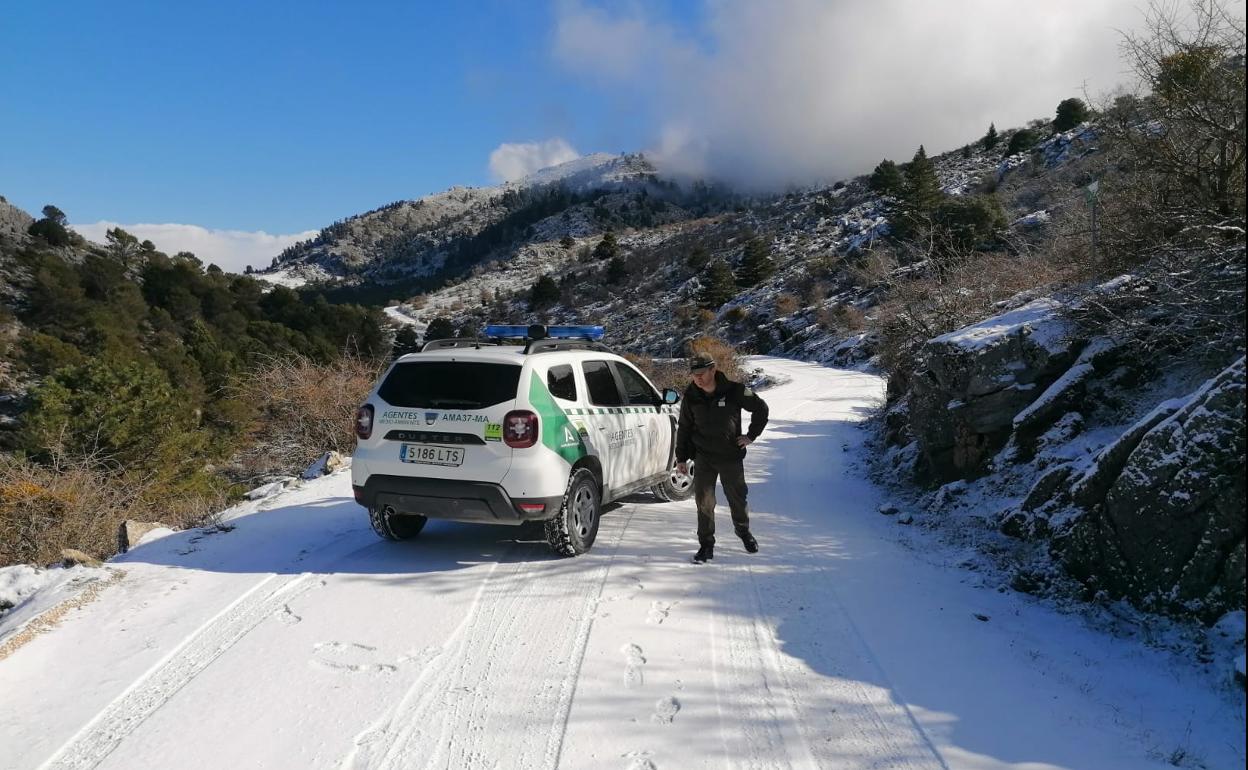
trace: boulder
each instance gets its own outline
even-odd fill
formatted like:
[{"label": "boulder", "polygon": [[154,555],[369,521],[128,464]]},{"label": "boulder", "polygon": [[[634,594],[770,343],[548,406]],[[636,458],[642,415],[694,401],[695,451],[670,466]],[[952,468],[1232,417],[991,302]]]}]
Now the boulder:
[{"label": "boulder", "polygon": [[62,566],[67,568],[79,565],[90,567],[99,567],[103,565],[101,561],[82,551],[70,548],[66,548],[61,551],[61,562]]},{"label": "boulder", "polygon": [[1127,599],[1146,609],[1196,616],[1210,622],[1224,613],[1244,607],[1245,555],[1245,365],[1242,357],[1185,400],[1165,403],[1102,452],[1090,471],[1072,486],[1073,503],[1084,510],[1054,542],[1054,549],[1069,571],[1091,587]]},{"label": "boulder", "polygon": [[308,467],[301,475],[301,478],[308,480],[331,474],[347,465],[343,457],[336,451],[331,450],[325,453]]},{"label": "boulder", "polygon": [[985,460],[1008,440],[1016,417],[1067,370],[1081,347],[1073,338],[1071,325],[1062,315],[1063,306],[1053,299],[1041,298],[971,326],[929,340],[920,351],[920,367],[911,384],[909,426],[920,446],[922,474],[939,483],[978,475]]},{"label": "boulder", "polygon": [[139,543],[143,536],[154,530],[162,528],[172,528],[165,524],[157,522],[142,522],[131,520],[126,520],[119,525],[117,539],[119,553],[124,553]]}]

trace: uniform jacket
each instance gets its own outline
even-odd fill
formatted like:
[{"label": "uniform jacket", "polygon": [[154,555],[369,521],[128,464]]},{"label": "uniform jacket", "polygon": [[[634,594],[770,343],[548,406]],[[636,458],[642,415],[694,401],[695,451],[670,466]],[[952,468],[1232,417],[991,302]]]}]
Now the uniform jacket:
[{"label": "uniform jacket", "polygon": [[769,411],[767,404],[751,389],[741,383],[730,380],[721,371],[715,373],[715,391],[710,395],[691,382],[683,396],[676,440],[675,458],[678,463],[701,456],[722,460],[741,460],[746,454],[745,447],[737,447],[736,440],[741,434],[741,410],[750,411],[752,416],[746,436],[753,440],[759,436],[767,423]]}]

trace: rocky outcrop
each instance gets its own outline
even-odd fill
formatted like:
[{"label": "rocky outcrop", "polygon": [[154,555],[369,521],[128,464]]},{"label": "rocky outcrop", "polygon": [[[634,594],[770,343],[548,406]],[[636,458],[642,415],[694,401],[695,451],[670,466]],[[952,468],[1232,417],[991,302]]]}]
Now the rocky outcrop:
[{"label": "rocky outcrop", "polygon": [[131,520],[125,520],[119,525],[117,539],[118,553],[124,553],[139,543],[145,535],[157,529],[168,528],[165,524],[157,522],[142,522]]},{"label": "rocky outcrop", "polygon": [[1015,418],[1068,369],[1081,346],[1073,340],[1069,324],[1061,317],[1062,305],[1053,299],[1039,299],[969,327],[934,338],[925,344],[920,355],[922,366],[911,383],[910,425],[921,452],[920,474],[939,483],[976,475],[990,456],[1006,443],[1014,427]]},{"label": "rocky outcrop", "polygon": [[1183,401],[1168,402],[1152,412],[1097,456],[1091,467],[1068,487],[1073,516],[1051,520],[1055,533],[1053,548],[1068,571],[1094,590],[1125,598],[1147,609],[1198,616],[1208,622],[1244,606],[1245,556],[1245,365],[1243,357]]},{"label": "rocky outcrop", "polygon": [[24,242],[28,237],[27,231],[34,220],[29,214],[9,203],[0,196],[0,236],[16,242]]}]

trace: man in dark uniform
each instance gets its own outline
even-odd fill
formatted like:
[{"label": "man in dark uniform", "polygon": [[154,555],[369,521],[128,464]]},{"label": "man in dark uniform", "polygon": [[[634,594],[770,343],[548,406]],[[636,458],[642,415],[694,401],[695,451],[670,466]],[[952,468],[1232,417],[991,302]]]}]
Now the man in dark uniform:
[{"label": "man in dark uniform", "polygon": [[[699,549],[693,559],[694,563],[703,563],[713,558],[714,534],[715,486],[717,478],[721,480],[730,508],[735,531],[750,554],[758,551],[758,543],[750,531],[747,504],[747,486],[744,478],[743,463],[747,446],[761,434],[768,420],[769,409],[766,403],[744,384],[730,380],[718,370],[711,356],[696,354],[690,360],[692,382],[683,395],[675,452],[678,471],[688,474],[688,460],[694,460],[694,489],[697,508]],[[751,412],[749,428],[743,436],[741,428],[741,409]]]}]

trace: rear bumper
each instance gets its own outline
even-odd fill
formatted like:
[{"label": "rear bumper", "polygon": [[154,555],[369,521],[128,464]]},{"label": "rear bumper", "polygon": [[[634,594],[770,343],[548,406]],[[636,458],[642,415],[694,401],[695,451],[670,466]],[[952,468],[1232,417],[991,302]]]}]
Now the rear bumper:
[{"label": "rear bumper", "polygon": [[367,508],[390,505],[398,514],[418,514],[433,518],[470,522],[504,524],[518,524],[524,521],[549,519],[557,513],[562,501],[562,495],[546,498],[511,498],[500,485],[491,483],[381,475],[370,475],[363,486],[353,486],[355,500]]}]

